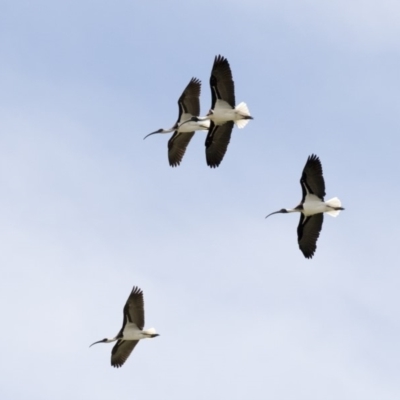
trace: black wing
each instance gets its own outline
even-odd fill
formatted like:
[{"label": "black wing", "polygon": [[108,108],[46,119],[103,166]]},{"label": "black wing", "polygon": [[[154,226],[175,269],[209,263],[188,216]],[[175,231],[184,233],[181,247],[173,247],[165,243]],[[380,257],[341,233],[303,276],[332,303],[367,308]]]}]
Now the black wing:
[{"label": "black wing", "polygon": [[144,310],[144,306],[143,293],[141,289],[135,286],[132,291],[124,307],[123,313],[124,315],[123,328],[126,324],[126,318],[128,318],[128,321],[135,323],[137,327],[141,330],[143,329],[145,323]]},{"label": "black wing", "polygon": [[227,150],[228,145],[230,141],[231,134],[233,127],[234,123],[233,121],[229,121],[222,125],[215,125],[211,120],[210,125],[210,129],[209,129],[205,144],[206,148],[206,157],[207,165],[211,167],[211,168],[215,168],[219,166]]},{"label": "black wing", "polygon": [[306,188],[308,192],[315,195],[323,201],[325,194],[325,184],[323,176],[322,166],[320,160],[316,155],[312,154],[312,155],[308,157],[306,164],[303,170],[302,176],[300,182],[302,187],[303,197],[302,201],[304,202],[306,194]]},{"label": "black wing", "polygon": [[111,361],[111,365],[118,368],[122,366],[130,355],[133,350],[137,344],[139,342],[137,341],[118,340],[112,350]]},{"label": "black wing", "polygon": [[306,217],[301,213],[300,219],[297,231],[298,233],[298,241],[299,247],[302,252],[306,258],[312,258],[316,250],[316,244],[319,237],[320,232],[322,228],[323,218],[323,213],[316,214],[309,217]]},{"label": "black wing", "polygon": [[195,132],[181,132],[175,131],[173,135],[168,142],[168,154],[169,162],[170,166],[175,167],[180,165],[182,159],[186,151],[186,149]]},{"label": "black wing", "polygon": [[[201,89],[201,81],[196,78],[192,78],[180,97],[178,101],[179,111],[178,122],[183,122],[181,120],[182,114],[188,113],[194,116],[198,116],[200,113],[200,104],[199,100]],[[190,116],[184,120],[190,119]]]},{"label": "black wing", "polygon": [[217,99],[221,99],[225,101],[233,108],[235,108],[235,104],[234,83],[229,63],[228,63],[227,59],[219,55],[215,57],[215,58],[210,79],[210,84],[212,95],[212,109],[214,108]]}]

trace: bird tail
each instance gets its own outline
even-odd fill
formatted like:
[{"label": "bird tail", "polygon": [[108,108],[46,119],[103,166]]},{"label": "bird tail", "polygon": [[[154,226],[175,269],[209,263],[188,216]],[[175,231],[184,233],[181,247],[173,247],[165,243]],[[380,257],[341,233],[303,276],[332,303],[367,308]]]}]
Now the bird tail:
[{"label": "bird tail", "polygon": [[341,202],[339,198],[335,197],[325,202],[329,207],[335,208],[336,209],[327,212],[327,214],[333,217],[337,217],[342,209],[343,210],[345,209],[341,207]]},{"label": "bird tail", "polygon": [[249,121],[249,119],[253,119],[250,115],[250,113],[246,103],[242,102],[235,107],[236,112],[237,110],[241,116],[245,118],[244,119],[236,120],[235,122],[238,128],[240,129],[245,127]]},{"label": "bird tail", "polygon": [[149,334],[156,334],[156,332],[155,328],[150,328],[146,330],[146,333]]}]

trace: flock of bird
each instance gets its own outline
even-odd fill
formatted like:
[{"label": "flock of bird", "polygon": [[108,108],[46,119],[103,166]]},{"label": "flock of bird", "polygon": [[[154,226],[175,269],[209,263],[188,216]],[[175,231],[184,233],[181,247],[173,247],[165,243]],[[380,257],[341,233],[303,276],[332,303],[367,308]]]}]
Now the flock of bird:
[{"label": "flock of bird", "polygon": [[[215,57],[210,79],[212,102],[211,109],[205,117],[199,117],[200,109],[199,99],[201,87],[201,82],[196,77],[191,80],[178,100],[179,112],[178,120],[171,129],[160,129],[149,134],[145,138],[153,134],[174,132],[168,143],[168,156],[170,165],[174,167],[179,165],[189,143],[196,130],[209,130],[205,141],[207,165],[214,169],[219,166],[227,150],[234,124],[242,129],[252,118],[246,104],[242,102],[235,107],[234,83],[229,63],[226,58],[219,55]],[[336,217],[342,209],[341,202],[337,197],[324,201],[325,193],[325,185],[321,163],[318,157],[313,154],[307,158],[300,180],[302,191],[302,198],[299,205],[291,209],[282,209],[266,216],[267,219],[272,214],[300,212],[300,220],[297,230],[299,247],[304,256],[309,259],[313,257],[316,250],[316,245],[322,226],[324,213]],[[138,287],[134,287],[124,307],[122,328],[114,338],[101,340],[91,344],[117,342],[112,350],[111,365],[115,367],[121,367],[127,359],[139,340],[159,336],[153,328],[144,330],[144,307],[143,292]]]},{"label": "flock of bird", "polygon": [[242,129],[252,118],[246,104],[242,102],[235,107],[235,100],[234,83],[229,63],[225,57],[216,56],[211,73],[210,82],[212,101],[211,109],[205,117],[200,117],[200,103],[201,81],[193,77],[178,100],[179,112],[178,119],[171,129],[160,129],[145,136],[145,138],[154,134],[161,134],[174,132],[168,143],[168,156],[170,165],[174,167],[180,164],[190,141],[197,130],[208,130],[205,144],[207,165],[213,168],[218,167],[223,159],[227,150],[234,124]]}]

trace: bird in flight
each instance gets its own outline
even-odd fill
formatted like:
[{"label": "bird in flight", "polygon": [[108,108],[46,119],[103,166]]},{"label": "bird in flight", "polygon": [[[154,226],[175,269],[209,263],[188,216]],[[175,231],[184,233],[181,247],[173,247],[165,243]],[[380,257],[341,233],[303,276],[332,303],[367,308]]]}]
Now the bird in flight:
[{"label": "bird in flight", "polygon": [[208,130],[211,122],[207,120],[201,121],[196,121],[192,120],[192,117],[198,116],[200,112],[200,104],[199,100],[201,89],[201,81],[196,78],[192,78],[180,97],[178,101],[179,113],[176,123],[169,129],[160,129],[145,136],[144,139],[151,135],[175,132],[168,141],[168,157],[170,166],[175,167],[180,164],[185,153],[188,145],[196,130]]},{"label": "bird in flight", "polygon": [[123,324],[121,329],[117,335],[113,338],[108,339],[108,338],[93,343],[90,347],[98,343],[108,343],[116,341],[117,342],[112,350],[111,359],[111,365],[114,367],[121,367],[125,362],[139,341],[139,340],[147,338],[153,338],[160,335],[156,333],[154,328],[143,330],[145,322],[143,293],[141,289],[135,286],[132,290],[123,309]]},{"label": "bird in flight", "polygon": [[299,247],[303,254],[307,258],[312,258],[316,250],[316,244],[322,227],[323,219],[323,212],[331,216],[336,217],[344,208],[341,207],[341,201],[336,197],[324,202],[325,192],[325,184],[323,176],[322,167],[320,160],[315,154],[309,156],[305,165],[300,181],[302,189],[302,199],[299,205],[292,209],[282,209],[267,215],[266,219],[271,215],[279,213],[285,213],[300,212],[300,220],[297,230]]},{"label": "bird in flight", "polygon": [[227,59],[219,54],[215,58],[211,73],[210,82],[212,101],[211,109],[205,117],[199,117],[195,116],[191,118],[192,122],[200,122],[210,120],[210,125],[205,143],[206,149],[206,157],[207,165],[213,168],[218,167],[223,159],[230,141],[232,129],[235,123],[240,128],[246,126],[250,119],[253,119],[249,112],[247,105],[243,102],[235,107],[235,98],[234,83],[230,66]]}]

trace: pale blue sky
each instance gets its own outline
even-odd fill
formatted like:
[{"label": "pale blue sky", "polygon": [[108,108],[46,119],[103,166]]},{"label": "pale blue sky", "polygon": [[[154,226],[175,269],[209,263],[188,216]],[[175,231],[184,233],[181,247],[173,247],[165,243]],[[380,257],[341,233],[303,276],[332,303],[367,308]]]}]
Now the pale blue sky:
[{"label": "pale blue sky", "polygon": [[[177,400],[224,399],[384,400],[400,399],[400,335],[399,304],[400,300],[399,213],[400,6],[397,1],[238,1],[22,1],[0,1],[0,243],[2,339],[0,366],[0,399],[29,400],[111,399],[120,398]],[[192,76],[202,79],[202,115],[209,109],[211,99],[208,81],[213,60],[217,53],[229,58],[235,82],[237,102],[245,101],[255,119],[242,130],[234,129],[230,146],[220,168],[211,171],[205,164],[204,131],[195,134],[179,169],[167,166],[167,134],[142,138],[158,128],[171,126],[177,118],[177,100]],[[346,209],[337,219],[326,217],[315,257],[307,261],[297,247],[297,215],[278,215],[265,220],[265,215],[283,207],[295,207],[302,196],[299,179],[307,157],[314,152],[322,159],[328,198],[338,196]],[[115,335],[121,327],[123,306],[133,285],[142,287],[146,299],[146,327],[155,327],[162,336],[141,342],[121,370],[110,367],[111,344],[88,347],[92,342]]]}]

